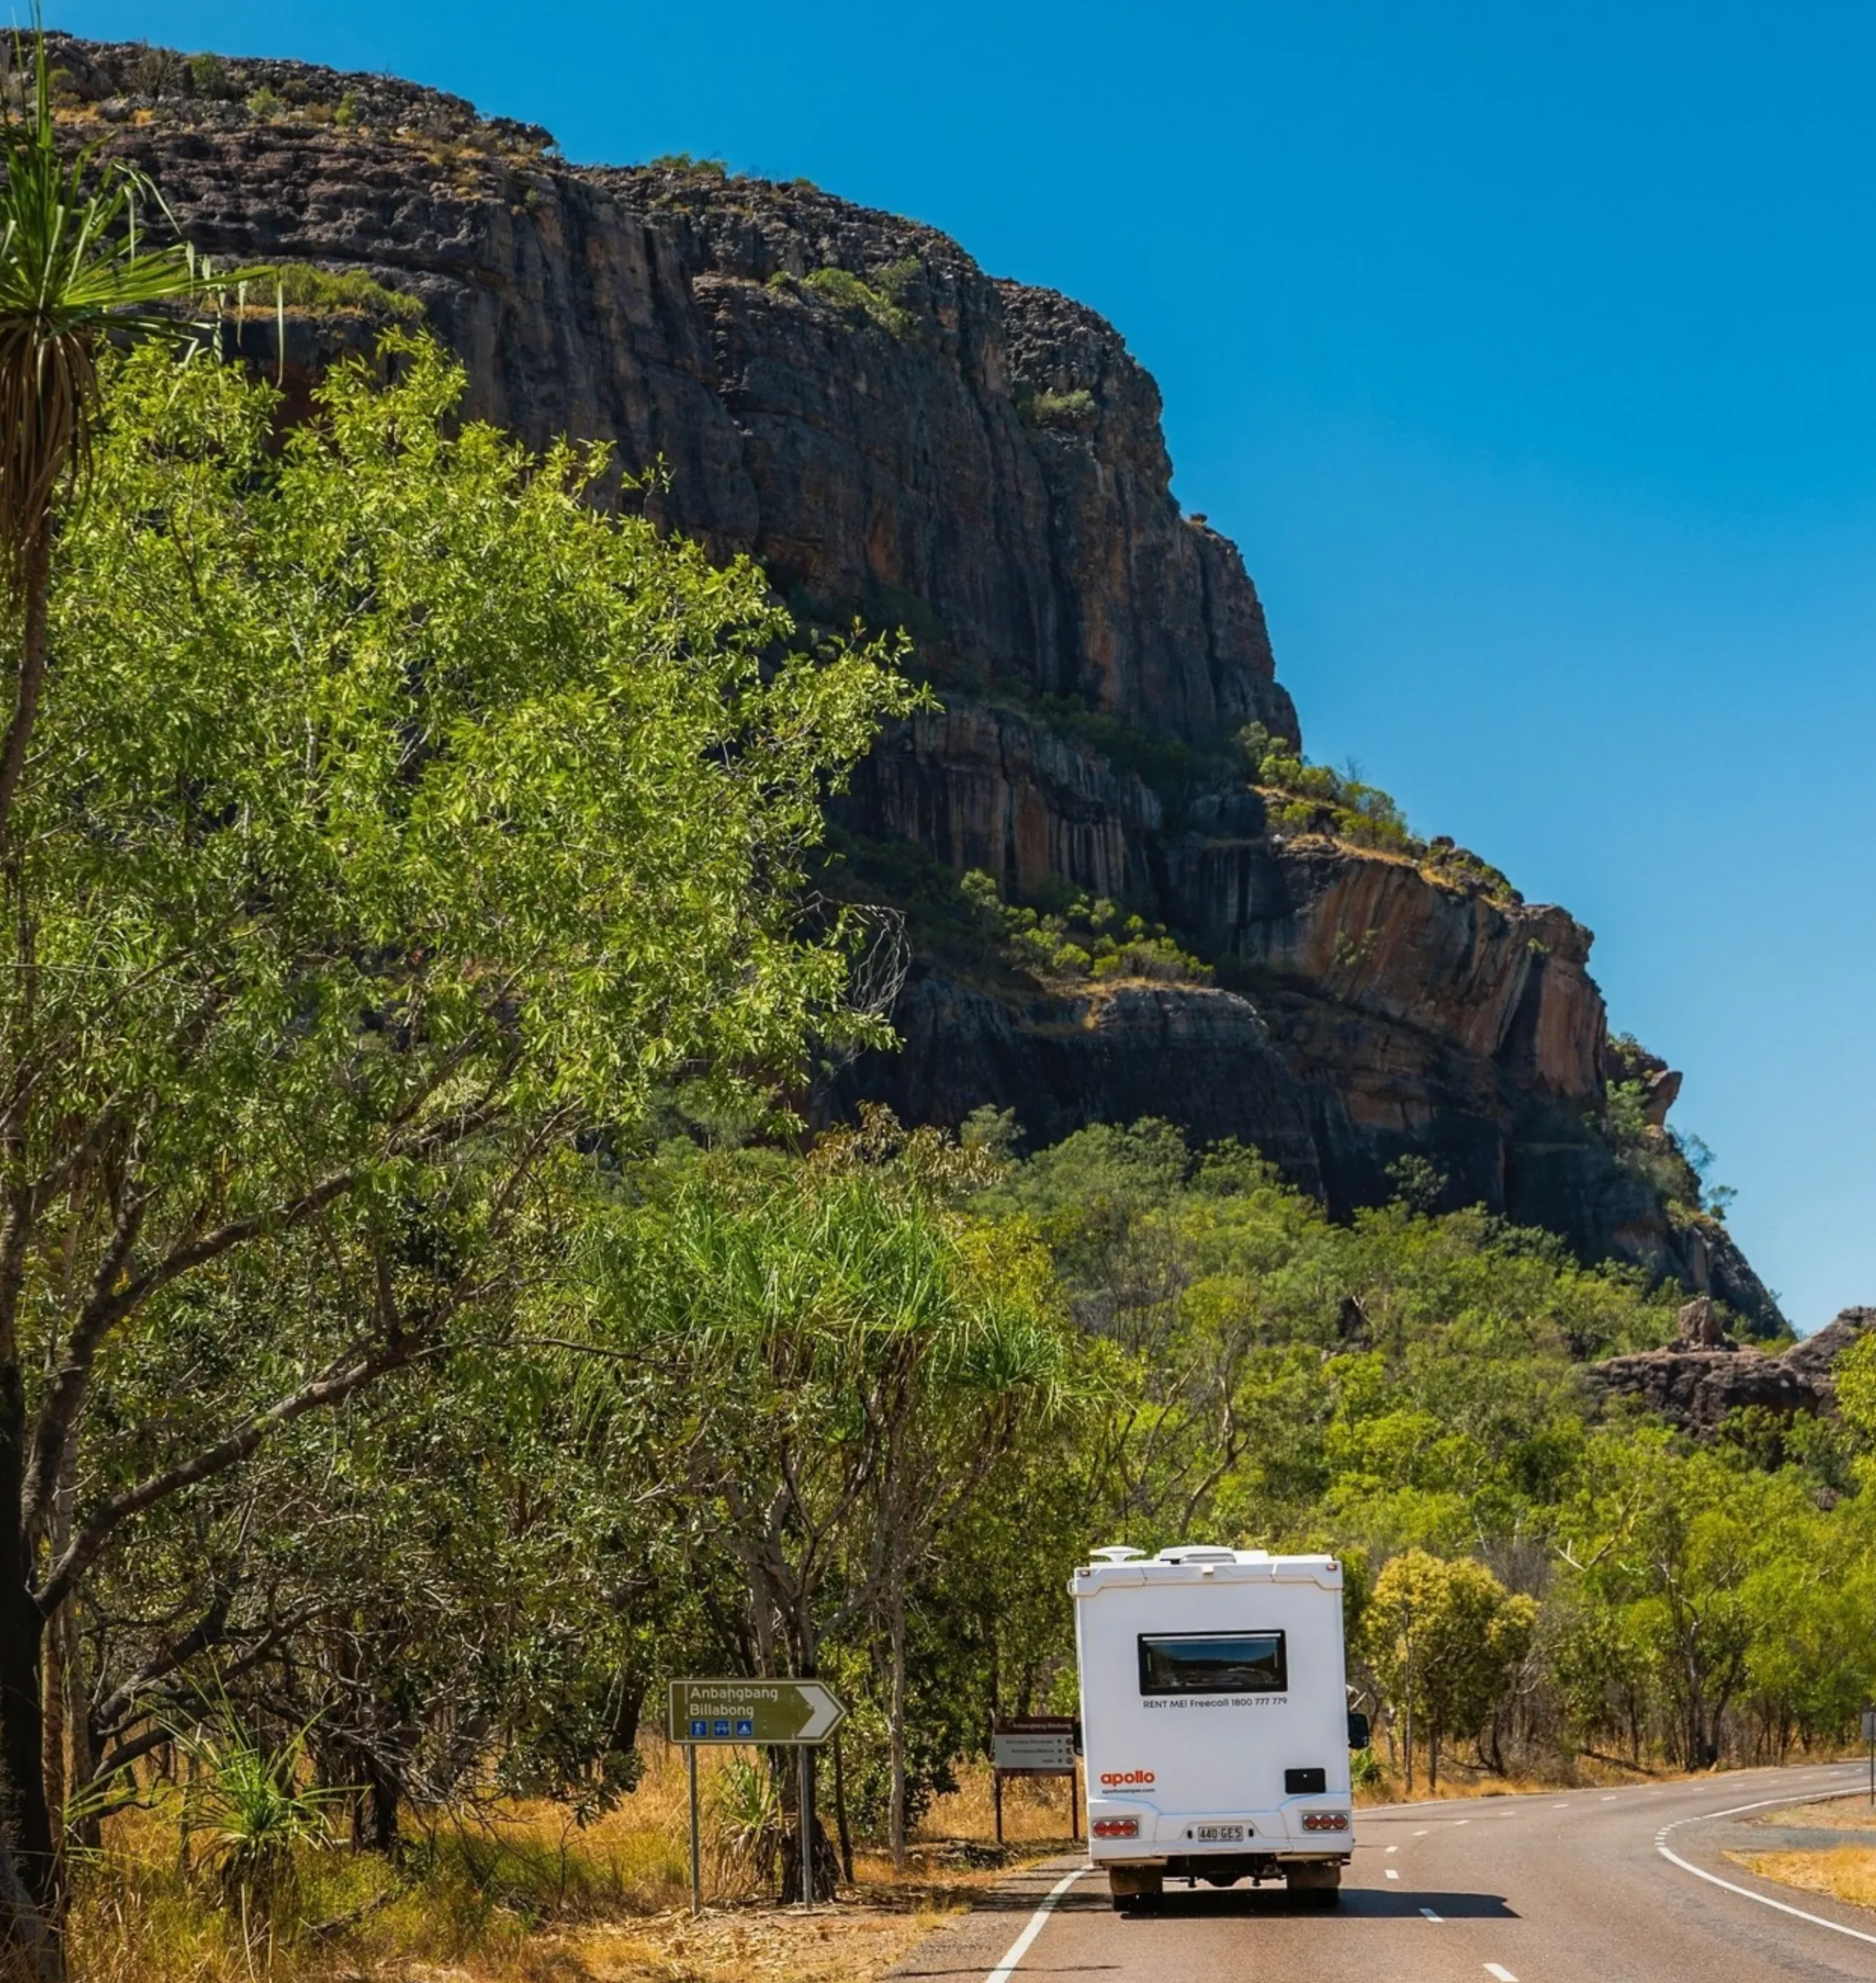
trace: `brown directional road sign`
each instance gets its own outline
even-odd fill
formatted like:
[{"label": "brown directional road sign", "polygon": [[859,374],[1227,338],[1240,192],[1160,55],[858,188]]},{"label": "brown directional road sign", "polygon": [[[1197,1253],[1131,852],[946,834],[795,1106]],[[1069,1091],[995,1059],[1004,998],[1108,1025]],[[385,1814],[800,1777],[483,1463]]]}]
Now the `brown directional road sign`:
[{"label": "brown directional road sign", "polygon": [[845,1717],[845,1707],[824,1683],[815,1679],[745,1679],[728,1678],[673,1680],[669,1686],[668,1734],[677,1744],[751,1743],[763,1745],[817,1744],[825,1741]]}]

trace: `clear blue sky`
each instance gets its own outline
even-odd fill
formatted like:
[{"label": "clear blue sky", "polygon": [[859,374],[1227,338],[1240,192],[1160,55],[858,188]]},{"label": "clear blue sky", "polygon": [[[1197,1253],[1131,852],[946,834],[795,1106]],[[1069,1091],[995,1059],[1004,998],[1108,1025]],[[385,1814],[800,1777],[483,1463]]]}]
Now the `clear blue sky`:
[{"label": "clear blue sky", "polygon": [[1369,0],[1224,4],[668,4],[538,0],[532,5],[47,0],[49,23],[85,33],[398,71],[551,128],[571,159],[622,162],[683,149],[914,216],[951,232],[991,271],[1062,288],[1103,310],[1161,381],[1180,499],[1237,538],[1259,584],[1311,752],[1389,786],[1423,832],[1448,831],[1589,924],[1613,1019],[1688,1071],[1677,1122],[1704,1135],[1738,1193],[1733,1229],[1802,1328],[1876,1294],[1871,987],[1876,980],[1876,9],[1837,3],[1579,0],[1567,9]]}]

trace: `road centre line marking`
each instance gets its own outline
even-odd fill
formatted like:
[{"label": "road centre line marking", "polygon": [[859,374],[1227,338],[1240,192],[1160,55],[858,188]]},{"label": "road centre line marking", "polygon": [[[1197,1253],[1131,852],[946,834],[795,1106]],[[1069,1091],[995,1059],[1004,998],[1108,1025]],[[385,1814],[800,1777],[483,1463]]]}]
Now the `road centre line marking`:
[{"label": "road centre line marking", "polygon": [[996,1968],[987,1977],[984,1983],[1006,1983],[1045,1925],[1047,1918],[1070,1886],[1092,1868],[1082,1866],[1062,1878],[1041,1901],[1028,1922]]},{"label": "road centre line marking", "polygon": [[1414,1831],[1411,1835],[1416,1837],[1428,1835],[1428,1828],[1421,1828]]},{"label": "road centre line marking", "polygon": [[1496,1963],[1487,1963],[1483,1965],[1487,1973],[1496,1980],[1498,1983],[1518,1983],[1518,1979],[1510,1971],[1502,1965]]},{"label": "road centre line marking", "polygon": [[[1787,1914],[1867,1943],[1876,1945],[1876,1935],[1816,1915],[1731,1882],[1690,1863],[1672,1851],[1665,1842],[1668,1833],[1686,1823],[1712,1821],[1752,1810],[1792,1803],[1793,1798],[1788,1794],[1675,1821],[1657,1833],[1657,1850],[1665,1858],[1695,1876],[1728,1891]],[[1862,1785],[1835,1792],[1813,1793],[1815,1796],[1852,1796],[1863,1794]]]},{"label": "road centre line marking", "polygon": [[1385,1878],[1390,1880],[1398,1880],[1400,1876],[1399,1871],[1396,1869],[1385,1869]]},{"label": "road centre line marking", "polygon": [[1441,1923],[1444,1918],[1433,1909],[1424,1906],[1419,1910],[1422,1916],[1429,1922],[1437,1923]]},{"label": "road centre line marking", "polygon": [[1390,1845],[1384,1849],[1387,1854],[1391,1854],[1397,1852],[1399,1849],[1398,1845]]}]

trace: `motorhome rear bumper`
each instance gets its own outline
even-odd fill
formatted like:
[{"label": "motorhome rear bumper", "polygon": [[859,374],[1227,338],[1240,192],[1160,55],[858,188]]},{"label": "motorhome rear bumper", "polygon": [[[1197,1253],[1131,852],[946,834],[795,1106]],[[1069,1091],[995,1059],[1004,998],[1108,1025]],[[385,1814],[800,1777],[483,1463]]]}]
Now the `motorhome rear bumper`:
[{"label": "motorhome rear bumper", "polygon": [[1287,1868],[1312,1864],[1339,1866],[1350,1863],[1351,1851],[1344,1846],[1327,1853],[1316,1843],[1293,1844],[1275,1840],[1259,1840],[1250,1847],[1234,1844],[1195,1848],[1182,1844],[1175,1850],[1167,1842],[1148,1840],[1093,1841],[1089,1847],[1090,1861],[1098,1867],[1155,1866],[1177,1873],[1218,1867],[1225,1862],[1256,1861]]}]

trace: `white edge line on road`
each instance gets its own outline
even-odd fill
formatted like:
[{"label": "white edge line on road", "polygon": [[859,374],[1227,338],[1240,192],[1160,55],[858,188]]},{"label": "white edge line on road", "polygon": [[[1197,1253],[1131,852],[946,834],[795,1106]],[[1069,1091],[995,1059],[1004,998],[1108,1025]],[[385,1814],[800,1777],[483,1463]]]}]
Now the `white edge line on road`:
[{"label": "white edge line on road", "polygon": [[1487,1963],[1483,1965],[1487,1973],[1496,1980],[1496,1983],[1518,1983],[1518,1979],[1503,1965],[1495,1963]]},{"label": "white edge line on road", "polygon": [[985,1983],[1006,1983],[1042,1930],[1048,1917],[1068,1888],[1092,1868],[1080,1868],[1063,1877],[1042,1900],[1029,1921],[998,1965],[985,1978]]},{"label": "white edge line on road", "polygon": [[1431,1923],[1441,1923],[1444,1918],[1433,1909],[1423,1906],[1419,1911],[1424,1918]]},{"label": "white edge line on road", "polygon": [[1716,1885],[1793,1916],[1871,1944],[1876,1944],[1876,1935],[1819,1916],[1736,1884],[1691,1864],[1664,1844],[1657,1847],[1662,1856],[1681,1868]]},{"label": "white edge line on road", "polygon": [[[1689,1823],[1709,1822],[1747,1811],[1792,1803],[1798,1800],[1788,1796],[1766,1799],[1677,1821],[1663,1829],[1657,1837],[1657,1851],[1670,1862],[1702,1880],[1787,1914],[1867,1943],[1876,1945],[1876,1934],[1830,1920],[1723,1878],[1682,1858],[1663,1842],[1668,1832]],[[1846,1796],[1861,1794],[1862,1785],[1854,1790],[1826,1794]],[[1812,1801],[1824,1801],[1823,1797],[1814,1797]]]}]

